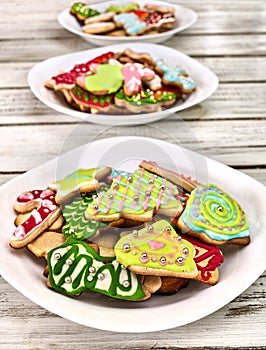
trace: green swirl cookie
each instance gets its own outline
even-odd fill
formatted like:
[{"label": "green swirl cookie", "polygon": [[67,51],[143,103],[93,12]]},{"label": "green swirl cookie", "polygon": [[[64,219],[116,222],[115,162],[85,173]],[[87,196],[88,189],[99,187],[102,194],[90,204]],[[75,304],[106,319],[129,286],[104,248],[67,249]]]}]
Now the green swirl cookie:
[{"label": "green swirl cookie", "polygon": [[49,278],[52,288],[58,291],[70,295],[76,295],[87,290],[98,292],[104,294],[113,298],[138,301],[146,299],[150,297],[150,293],[144,291],[141,282],[141,276],[135,274],[116,261],[115,258],[108,258],[99,256],[93,248],[84,242],[70,239],[62,245],[50,251],[47,258],[49,273]]}]

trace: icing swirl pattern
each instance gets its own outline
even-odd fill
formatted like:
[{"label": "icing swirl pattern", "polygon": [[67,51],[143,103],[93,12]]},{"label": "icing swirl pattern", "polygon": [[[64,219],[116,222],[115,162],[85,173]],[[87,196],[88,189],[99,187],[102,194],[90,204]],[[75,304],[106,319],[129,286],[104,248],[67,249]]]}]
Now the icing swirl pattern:
[{"label": "icing swirl pattern", "polygon": [[249,236],[249,228],[245,213],[239,204],[229,195],[215,185],[210,184],[208,185],[202,185],[197,187],[191,194],[190,198],[188,199],[186,207],[182,215],[182,219],[186,226],[193,231],[198,232],[203,232],[211,238],[219,241],[222,240],[230,240],[236,238],[243,238]]}]

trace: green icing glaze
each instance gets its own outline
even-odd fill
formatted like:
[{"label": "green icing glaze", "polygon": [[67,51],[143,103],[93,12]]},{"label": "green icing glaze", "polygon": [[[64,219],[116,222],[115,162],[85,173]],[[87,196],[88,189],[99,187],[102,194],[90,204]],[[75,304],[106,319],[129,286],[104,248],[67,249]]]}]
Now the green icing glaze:
[{"label": "green icing glaze", "polygon": [[139,8],[139,4],[135,3],[128,3],[130,4],[118,5],[112,5],[108,7],[106,11],[109,12],[113,12],[118,13],[127,12],[133,10],[135,10]]},{"label": "green icing glaze", "polygon": [[77,191],[80,187],[91,184],[97,184],[98,182],[99,181],[95,179],[96,173],[102,169],[100,168],[92,168],[88,169],[79,169],[69,174],[64,178],[60,180],[54,182],[50,185],[51,189],[53,189],[57,191],[57,196],[60,198],[64,197],[73,192]]},{"label": "green icing glaze", "polygon": [[192,192],[187,202],[182,218],[183,222],[193,231],[206,233],[211,238],[217,240],[228,240],[236,238],[243,238],[249,236],[249,228],[245,212],[243,210],[239,204],[228,194],[215,185],[209,184],[199,186]]},{"label": "green icing glaze", "polygon": [[88,91],[83,90],[82,88],[77,85],[76,85],[71,90],[74,96],[74,99],[79,101],[80,102],[89,106],[105,108],[105,107],[109,107],[112,103],[112,100],[114,95],[96,95]]},{"label": "green icing glaze", "polygon": [[141,284],[141,277],[124,268],[113,258],[99,256],[94,249],[84,242],[75,240],[70,240],[60,246],[50,251],[47,258],[49,271],[49,277],[52,287],[56,290],[71,295],[75,295],[87,290],[98,292],[114,298],[138,301],[146,297]]},{"label": "green icing glaze", "polygon": [[93,193],[86,195],[80,195],[74,198],[71,203],[64,206],[63,212],[63,216],[65,220],[65,224],[63,227],[63,231],[66,238],[72,237],[73,238],[83,240],[93,237],[97,233],[99,228],[107,226],[99,221],[87,220],[84,215],[88,204],[92,201],[92,197]]},{"label": "green icing glaze", "polygon": [[117,92],[115,96],[117,99],[121,99],[126,101],[130,103],[131,105],[140,107],[146,104],[156,104],[162,102],[171,101],[176,99],[176,94],[175,94],[171,92],[162,91],[158,91],[154,92],[149,90],[144,90],[144,91],[136,95],[130,96],[125,95],[123,91],[121,91]]},{"label": "green icing glaze", "polygon": [[120,89],[123,83],[123,77],[121,67],[108,64],[102,64],[97,66],[97,72],[91,75],[87,75],[85,79],[85,86],[88,91],[95,92],[100,92],[105,91],[110,94],[115,92]]},{"label": "green icing glaze", "polygon": [[100,14],[100,12],[91,8],[86,5],[82,3],[74,3],[71,8],[71,11],[72,13],[76,13],[80,15],[85,18],[87,18],[95,16]]},{"label": "green icing glaze", "polygon": [[169,209],[176,209],[180,208],[181,204],[175,197],[178,193],[178,190],[176,186],[159,176],[157,176],[143,169],[138,169],[129,176],[123,173],[113,180],[112,184],[109,190],[105,192],[100,192],[97,198],[96,198],[89,204],[85,215],[89,217],[94,216],[110,215],[118,213],[140,215],[150,210]]},{"label": "green icing glaze", "polygon": [[117,243],[114,249],[115,249],[116,259],[125,266],[141,266],[146,268],[157,269],[178,273],[191,273],[193,277],[197,274],[197,269],[194,260],[195,250],[192,244],[178,235],[173,228],[166,220],[159,220],[140,230],[135,230],[131,233],[121,238]]}]

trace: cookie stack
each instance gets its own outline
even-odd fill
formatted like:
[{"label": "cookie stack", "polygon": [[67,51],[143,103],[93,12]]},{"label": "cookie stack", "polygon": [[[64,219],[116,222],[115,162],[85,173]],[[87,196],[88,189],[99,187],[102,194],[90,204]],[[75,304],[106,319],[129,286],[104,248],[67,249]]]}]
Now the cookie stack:
[{"label": "cookie stack", "polygon": [[127,47],[123,52],[107,52],[88,61],[74,66],[70,71],[66,72],[60,73],[45,82],[45,87],[58,91],[63,94],[68,104],[77,109],[88,113],[121,114],[133,114],[159,112],[164,108],[168,108],[174,105],[177,101],[181,101],[188,97],[196,88],[195,84],[193,80],[182,67],[169,65],[161,59],[153,59],[149,53],[136,52]]},{"label": "cookie stack", "polygon": [[138,3],[131,3],[120,5],[111,5],[102,13],[94,9],[83,3],[74,3],[69,11],[78,21],[81,25],[83,32],[89,34],[97,34],[111,36],[129,36],[157,34],[172,29],[174,23],[176,22],[175,11],[174,7],[164,5],[148,4],[144,5],[141,9]]}]

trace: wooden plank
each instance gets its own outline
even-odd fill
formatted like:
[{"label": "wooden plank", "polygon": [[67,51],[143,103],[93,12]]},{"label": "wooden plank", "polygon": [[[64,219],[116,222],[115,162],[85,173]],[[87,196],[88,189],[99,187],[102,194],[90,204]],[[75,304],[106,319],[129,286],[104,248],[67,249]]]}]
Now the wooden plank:
[{"label": "wooden plank", "polygon": [[[264,297],[266,277],[264,273],[257,281],[235,300],[213,314],[193,323],[178,328],[152,333],[133,334],[116,332],[106,332],[82,326],[63,319],[34,304],[8,285],[4,280],[0,279],[0,304],[1,308],[0,323],[2,330],[0,344],[0,349],[6,350],[7,346],[9,350],[36,349],[44,350],[50,348],[73,350],[73,343],[75,339],[75,349],[80,350],[89,345],[89,350],[107,349],[166,349],[185,349],[197,350],[209,348],[248,350],[265,349],[266,344],[265,326],[265,301]],[[168,316],[162,314],[162,319]],[[217,328],[220,332],[217,338]],[[19,328],[21,333],[16,333]]]},{"label": "wooden plank", "polygon": [[[225,83],[220,84],[216,92],[208,99],[193,107],[178,113],[178,117],[188,120],[202,120],[235,119],[258,119],[265,118],[265,105],[266,83]],[[62,114],[56,112],[45,105],[34,96],[29,89],[0,89],[0,124],[9,124],[21,122],[32,123],[45,122],[47,116],[47,122],[53,122],[57,123],[65,120]],[[73,122],[77,121],[73,117]],[[67,121],[71,120],[68,116]]]},{"label": "wooden plank", "polygon": [[[189,36],[179,35],[167,41],[166,44],[189,55],[196,56],[204,56],[208,57],[213,56],[261,56],[266,54],[266,34],[258,34],[226,35],[210,35]],[[10,40],[4,40],[0,42],[0,49],[1,53],[0,62],[36,61],[39,61],[50,57],[93,48],[91,44],[81,39],[77,40],[76,36],[64,37],[64,30],[57,38],[48,39],[44,38],[23,40],[18,39]]]},{"label": "wooden plank", "polygon": [[104,126],[96,125],[92,128],[91,124],[87,123],[50,125],[46,125],[45,128],[41,125],[2,126],[0,130],[0,141],[1,139],[0,151],[1,155],[0,172],[22,172],[38,165],[58,155],[61,151],[66,151],[96,139],[110,137],[116,135],[151,136],[158,139],[162,139],[171,142],[176,142],[180,145],[216,159],[228,165],[239,167],[260,167],[265,165],[265,146],[266,120],[254,120],[247,123],[245,120],[200,121],[193,121],[189,122],[180,121],[176,121],[174,129],[171,120],[164,120],[149,127],[141,126],[137,126],[133,128],[121,127],[117,127],[106,129]]},{"label": "wooden plank", "polygon": [[[227,3],[226,10],[220,1],[192,1],[188,4],[186,0],[178,1],[178,4],[191,7],[198,13],[199,17],[198,21],[189,29],[182,33],[182,35],[199,34],[204,34],[209,33],[213,34],[236,33],[261,33],[266,31],[265,16],[266,11],[265,2],[261,1],[232,1]],[[2,6],[9,9],[1,18],[0,29],[1,39],[30,38],[57,38],[62,35],[66,37],[71,37],[71,34],[62,30],[57,22],[57,17],[58,13],[69,6],[70,2],[66,4],[65,1],[59,0],[54,4],[47,2],[36,7],[34,12],[27,10],[34,6],[32,3],[27,1],[27,5],[20,6],[14,1],[11,2],[4,0]],[[17,19],[15,25],[7,25],[12,22],[14,17]],[[227,15],[230,10],[230,16]]]}]

